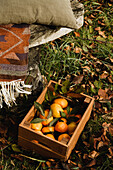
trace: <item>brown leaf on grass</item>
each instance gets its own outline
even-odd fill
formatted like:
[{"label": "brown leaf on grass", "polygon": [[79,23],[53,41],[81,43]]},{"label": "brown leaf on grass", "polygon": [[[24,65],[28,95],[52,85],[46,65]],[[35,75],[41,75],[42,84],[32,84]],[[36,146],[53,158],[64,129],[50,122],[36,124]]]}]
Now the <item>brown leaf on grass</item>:
[{"label": "brown leaf on grass", "polygon": [[110,59],[113,64],[113,58],[110,58]]},{"label": "brown leaf on grass", "polygon": [[101,27],[98,27],[94,29],[97,31],[100,31],[101,29]]},{"label": "brown leaf on grass", "polygon": [[101,137],[97,137],[99,138],[94,138],[94,149],[97,149],[97,142],[99,141],[100,142],[101,141]]},{"label": "brown leaf on grass", "polygon": [[98,20],[98,24],[103,25],[101,26],[105,26],[106,25]]},{"label": "brown leaf on grass", "polygon": [[96,18],[92,13],[91,16],[92,18]]},{"label": "brown leaf on grass", "polygon": [[112,93],[109,97],[109,99],[113,98],[113,94]]},{"label": "brown leaf on grass", "polygon": [[11,154],[11,157],[16,159],[22,162],[23,161],[23,157],[22,157],[19,155]]},{"label": "brown leaf on grass", "polygon": [[46,161],[47,166],[50,168],[51,166],[51,162],[50,161]]},{"label": "brown leaf on grass", "polygon": [[113,125],[111,124],[110,123],[109,129],[109,133],[113,136]]},{"label": "brown leaf on grass", "polygon": [[4,166],[2,165],[0,165],[0,170],[3,170],[4,168]]},{"label": "brown leaf on grass", "polygon": [[78,32],[74,32],[74,33],[76,37],[80,37],[80,33]]},{"label": "brown leaf on grass", "polygon": [[111,83],[113,83],[113,78],[111,74],[108,78],[108,81]]},{"label": "brown leaf on grass", "polygon": [[7,140],[4,138],[0,138],[0,142],[3,144],[7,144]]},{"label": "brown leaf on grass", "polygon": [[102,99],[107,99],[108,97],[108,93],[107,95],[106,90],[100,89],[98,90],[98,94],[101,98]]},{"label": "brown leaf on grass", "polygon": [[91,167],[95,165],[96,165],[96,160],[94,159],[87,165],[85,166],[87,167]]},{"label": "brown leaf on grass", "polygon": [[99,154],[99,153],[94,150],[94,151],[91,152],[88,156],[93,159],[97,157]]},{"label": "brown leaf on grass", "polygon": [[75,76],[72,82],[74,84],[80,84],[82,81],[84,77],[85,76],[81,75],[79,76]]},{"label": "brown leaf on grass", "polygon": [[108,149],[111,156],[113,157],[113,147],[109,147],[109,149]]},{"label": "brown leaf on grass", "polygon": [[97,146],[97,150],[99,150],[103,145],[104,147],[104,145],[103,141],[100,141]]},{"label": "brown leaf on grass", "polygon": [[100,76],[101,79],[106,79],[104,78],[108,77],[109,73],[108,75],[108,72],[104,71]]},{"label": "brown leaf on grass", "polygon": [[82,49],[81,48],[76,46],[73,51],[73,52],[78,53],[82,52]]},{"label": "brown leaf on grass", "polygon": [[97,109],[101,108],[101,104],[100,103],[95,101],[95,108]]},{"label": "brown leaf on grass", "polygon": [[84,71],[89,71],[90,72],[91,71],[90,68],[91,67],[85,66],[83,67],[82,67]]},{"label": "brown leaf on grass", "polygon": [[6,136],[7,130],[8,132],[8,127],[5,125],[1,124],[0,127],[0,134],[4,136]]},{"label": "brown leaf on grass", "polygon": [[100,31],[99,29],[99,35],[100,35],[105,38],[107,38],[105,34],[105,31]]}]

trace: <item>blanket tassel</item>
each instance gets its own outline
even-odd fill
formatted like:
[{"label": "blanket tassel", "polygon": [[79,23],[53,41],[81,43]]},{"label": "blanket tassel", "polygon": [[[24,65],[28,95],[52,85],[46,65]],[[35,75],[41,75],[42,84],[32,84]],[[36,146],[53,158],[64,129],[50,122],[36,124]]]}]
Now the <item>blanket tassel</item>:
[{"label": "blanket tassel", "polygon": [[[0,108],[4,107],[3,106],[3,99],[7,106],[8,105],[10,108],[11,106],[11,104],[12,102],[16,104],[16,102],[15,93],[22,94],[20,93],[29,94],[27,95],[31,94],[31,90],[32,85],[25,85],[23,80],[22,82],[20,78],[19,80],[15,80],[10,82],[0,82],[0,88],[1,86],[0,91]],[[26,90],[26,89],[30,89],[30,90]]]}]

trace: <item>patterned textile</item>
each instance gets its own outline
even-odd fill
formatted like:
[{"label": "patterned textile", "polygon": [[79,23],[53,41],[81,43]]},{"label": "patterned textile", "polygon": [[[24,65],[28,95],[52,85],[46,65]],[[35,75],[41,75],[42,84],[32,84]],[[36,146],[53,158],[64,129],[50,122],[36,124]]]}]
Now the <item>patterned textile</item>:
[{"label": "patterned textile", "polygon": [[27,74],[28,64],[28,48],[29,44],[30,32],[29,25],[25,24],[20,24],[12,25],[14,24],[10,24],[8,25],[0,25],[0,87],[1,85],[0,92],[0,105],[2,108],[2,99],[4,98],[5,103],[10,106],[10,103],[15,101],[14,92],[16,91],[19,93],[25,93],[28,91],[26,91],[22,88],[26,87],[30,88],[30,86],[24,85],[24,81]]}]

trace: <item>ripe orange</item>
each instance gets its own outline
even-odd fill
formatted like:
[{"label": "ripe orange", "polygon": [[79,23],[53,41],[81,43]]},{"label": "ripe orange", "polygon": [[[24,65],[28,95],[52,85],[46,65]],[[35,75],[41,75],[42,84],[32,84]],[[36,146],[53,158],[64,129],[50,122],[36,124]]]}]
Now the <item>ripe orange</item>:
[{"label": "ripe orange", "polygon": [[53,134],[48,134],[45,136],[49,136],[47,137],[54,139],[55,141],[55,136],[54,138]]},{"label": "ripe orange", "polygon": [[58,98],[54,100],[54,103],[56,103],[60,105],[61,105],[62,108],[66,108],[68,105],[68,101],[64,98]]},{"label": "ripe orange", "polygon": [[45,126],[46,126],[53,120],[53,116],[51,116],[51,117],[47,119],[48,113],[49,115],[49,109],[47,109],[43,112],[45,112],[45,116],[44,116],[41,114],[38,116],[42,119],[46,119],[46,120],[41,123]]},{"label": "ripe orange", "polygon": [[58,104],[57,103],[53,103],[50,107],[51,110],[54,118],[55,116],[56,118],[61,117],[60,112],[64,112],[63,111],[62,107]]},{"label": "ripe orange", "polygon": [[69,112],[68,114],[67,109],[65,109],[63,110],[67,117],[69,113],[70,114],[72,110],[72,109],[71,107]]},{"label": "ripe orange", "polygon": [[59,134],[58,141],[60,141],[64,138],[68,139],[69,141],[70,137],[68,134],[65,133],[60,135]]},{"label": "ripe orange", "polygon": [[72,117],[78,118],[77,119],[76,123],[78,123],[81,119],[81,114],[76,114],[78,115],[73,114],[68,116],[71,118]]},{"label": "ripe orange", "polygon": [[39,134],[43,135],[42,131],[36,130],[34,131],[37,132]]},{"label": "ripe orange", "polygon": [[54,127],[53,126],[49,127],[50,126],[46,127],[43,127],[42,129],[42,133],[45,133],[54,132]]},{"label": "ripe orange", "polygon": [[68,125],[64,122],[57,122],[57,124],[55,126],[55,131],[57,131],[63,133],[67,131],[68,129]]},{"label": "ripe orange", "polygon": [[37,144],[40,143],[36,140],[32,140],[32,142]]},{"label": "ripe orange", "polygon": [[39,131],[41,130],[43,126],[41,122],[39,123],[31,123],[31,129],[33,129]]},{"label": "ripe orange", "polygon": [[46,116],[44,116],[40,113],[39,117],[42,119],[46,119],[49,113],[49,109],[47,109],[44,111],[45,115]]},{"label": "ripe orange", "polygon": [[77,126],[77,123],[75,122],[70,122],[72,123],[68,124],[68,131],[69,135],[73,134],[73,133],[75,130]]},{"label": "ripe orange", "polygon": [[63,122],[67,123],[67,120],[64,118],[60,118],[59,122]]}]

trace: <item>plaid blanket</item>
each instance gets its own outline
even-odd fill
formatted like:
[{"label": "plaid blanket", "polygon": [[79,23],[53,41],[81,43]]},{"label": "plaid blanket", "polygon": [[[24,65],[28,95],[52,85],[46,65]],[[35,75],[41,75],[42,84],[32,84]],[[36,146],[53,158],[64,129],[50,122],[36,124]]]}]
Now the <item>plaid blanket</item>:
[{"label": "plaid blanket", "polygon": [[0,92],[0,107],[2,107],[3,103],[3,99],[8,106],[11,106],[11,102],[15,102],[15,91],[19,93],[25,93],[30,94],[30,91],[26,91],[25,88],[31,88],[31,86],[27,85],[24,84],[24,81],[27,74],[28,64],[28,55],[29,47],[28,49],[29,44],[30,32],[29,25],[25,24],[20,24],[12,25],[14,24],[11,24],[7,25],[0,25],[0,87],[1,85]]}]

